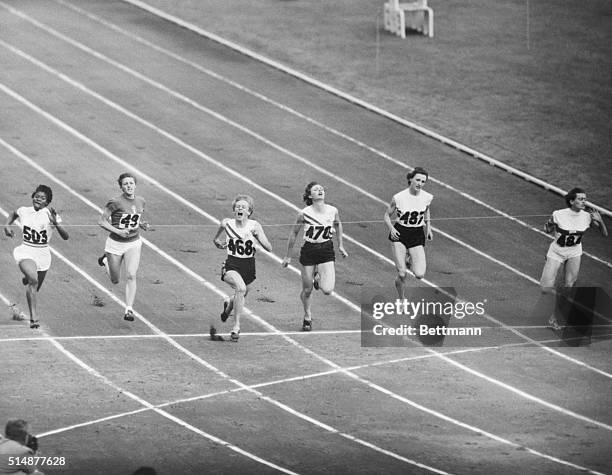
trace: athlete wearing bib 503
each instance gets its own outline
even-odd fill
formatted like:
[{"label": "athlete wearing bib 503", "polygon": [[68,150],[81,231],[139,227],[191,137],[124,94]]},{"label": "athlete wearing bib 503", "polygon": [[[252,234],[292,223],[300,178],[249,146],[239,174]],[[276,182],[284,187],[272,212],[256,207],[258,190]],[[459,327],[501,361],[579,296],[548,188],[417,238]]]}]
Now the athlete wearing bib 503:
[{"label": "athlete wearing bib 503", "polygon": [[[578,276],[581,261],[582,249],[582,236],[592,226],[597,227],[604,236],[608,234],[606,226],[598,210],[587,208],[587,199],[585,191],[580,188],[573,188],[565,197],[567,207],[553,212],[545,227],[546,233],[554,233],[554,240],[550,245],[546,257],[546,262],[542,274],[540,282],[542,290],[545,294],[553,294],[557,275],[561,267],[565,265],[564,285],[566,289],[574,286]],[[549,320],[550,326],[557,331],[561,327],[554,313]]]},{"label": "athlete wearing bib 503", "polygon": [[304,229],[303,237],[304,243],[301,249],[299,261],[301,265],[302,289],[300,297],[303,304],[304,312],[302,327],[303,331],[310,331],[312,327],[311,296],[313,288],[319,289],[326,295],[332,294],[335,284],[335,256],[332,238],[335,233],[338,239],[338,250],[344,258],[348,255],[343,246],[343,237],[342,226],[337,208],[325,203],[325,191],[322,185],[312,181],[306,187],[303,197],[304,201],[307,205],[298,215],[296,222],[289,237],[286,255],[282,263],[282,267],[287,267],[291,261],[290,254],[300,230]]},{"label": "athlete wearing bib 503", "polygon": [[61,218],[54,209],[48,206],[51,202],[53,196],[51,188],[45,185],[39,185],[32,195],[32,207],[21,207],[9,215],[4,231],[6,236],[13,238],[15,232],[9,227],[14,223],[18,223],[22,232],[22,244],[16,247],[13,252],[13,256],[23,275],[22,283],[27,286],[26,295],[30,316],[30,328],[34,329],[39,328],[39,319],[37,309],[37,294],[41,287],[51,263],[51,254],[49,246],[53,227],[55,227],[62,238],[66,240],[70,237],[61,225]]},{"label": "athlete wearing bib 503", "polygon": [[119,283],[122,263],[124,265],[126,277],[125,296],[126,306],[124,314],[124,321],[134,321],[133,305],[137,288],[136,277],[140,261],[142,242],[139,233],[139,229],[148,230],[150,225],[144,220],[145,206],[145,200],[141,197],[135,195],[136,179],[131,173],[122,173],[117,180],[122,194],[108,201],[98,223],[103,228],[111,233],[105,243],[105,254],[98,258],[98,265],[104,266],[113,284]]},{"label": "athlete wearing bib 503", "polygon": [[[424,249],[426,238],[429,240],[434,239],[430,224],[430,205],[434,196],[422,189],[428,178],[428,172],[419,166],[407,174],[408,188],[394,195],[384,216],[384,221],[389,231],[389,239],[391,243],[392,252],[398,275],[395,281],[395,285],[400,299],[404,299],[404,291],[408,266],[417,279],[423,278],[426,271],[426,258]],[[392,216],[396,223],[392,223]]]},{"label": "athlete wearing bib 503", "polygon": [[[269,252],[272,247],[265,234],[261,225],[256,221],[248,218],[252,215],[254,208],[253,199],[247,195],[237,195],[233,201],[232,206],[234,218],[226,218],[222,220],[213,241],[217,248],[227,250],[227,257],[222,267],[221,279],[232,287],[234,291],[234,295],[224,302],[221,319],[224,323],[230,315],[234,313],[234,324],[231,334],[231,341],[238,342],[240,332],[240,318],[244,305],[244,301],[252,283],[256,279],[255,258],[256,248],[260,246]],[[211,323],[210,334],[212,340],[223,340],[217,333],[215,325]],[[224,232],[226,236],[225,242],[218,240]]]}]

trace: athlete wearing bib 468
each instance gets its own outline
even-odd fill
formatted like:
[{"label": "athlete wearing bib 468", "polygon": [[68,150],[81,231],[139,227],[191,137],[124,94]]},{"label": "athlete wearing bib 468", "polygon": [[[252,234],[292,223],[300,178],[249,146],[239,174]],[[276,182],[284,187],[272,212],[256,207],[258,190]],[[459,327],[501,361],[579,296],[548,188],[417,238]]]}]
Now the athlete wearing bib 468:
[{"label": "athlete wearing bib 468", "polygon": [[[404,299],[404,292],[407,273],[408,266],[417,279],[423,278],[426,271],[426,258],[424,248],[426,240],[433,240],[433,235],[430,224],[430,205],[434,196],[422,189],[428,178],[428,172],[419,166],[407,174],[408,188],[394,195],[384,215],[384,221],[389,231],[389,237],[394,261],[398,275],[395,281],[395,285],[400,299]],[[391,218],[395,219],[394,224]]]},{"label": "athlete wearing bib 468", "polygon": [[132,307],[134,302],[137,288],[136,278],[140,260],[142,243],[139,233],[139,229],[148,230],[150,225],[144,220],[145,206],[145,200],[141,197],[135,195],[136,179],[131,173],[122,173],[117,180],[122,194],[109,200],[98,222],[101,227],[110,232],[105,244],[104,255],[97,259],[100,266],[104,266],[113,284],[118,284],[120,279],[121,264],[125,264],[126,283],[125,290],[125,296],[126,306],[124,314],[124,321],[134,321],[134,315]]},{"label": "athlete wearing bib 468", "polygon": [[[561,267],[565,265],[564,285],[566,289],[571,288],[576,282],[580,267],[582,251],[582,236],[591,227],[597,227],[604,236],[608,234],[606,226],[598,210],[587,208],[587,201],[586,192],[580,188],[573,188],[565,197],[567,207],[553,212],[545,227],[546,233],[554,233],[554,240],[550,245],[546,257],[546,261],[540,281],[542,292],[546,294],[553,294],[557,275]],[[550,326],[557,330],[561,328],[554,313],[549,320]]]},{"label": "athlete wearing bib 468", "polygon": [[[250,219],[254,209],[254,203],[252,197],[245,195],[237,195],[233,201],[232,206],[234,217],[222,220],[213,241],[216,247],[227,251],[227,257],[222,267],[221,279],[232,287],[234,291],[234,295],[224,302],[224,307],[220,317],[224,323],[230,315],[234,313],[234,324],[231,334],[231,340],[235,342],[239,340],[240,328],[240,317],[243,310],[245,298],[249,291],[252,282],[256,279],[255,258],[256,248],[260,246],[267,251],[271,251],[272,247],[261,226],[257,221]],[[212,340],[223,340],[217,333],[215,325],[211,323],[210,334]],[[226,237],[225,242],[218,240],[224,232]]]},{"label": "athlete wearing bib 468", "polygon": [[332,294],[335,284],[335,256],[332,238],[334,234],[337,235],[339,252],[344,257],[348,256],[343,246],[343,235],[342,226],[337,208],[325,203],[325,192],[324,187],[316,182],[311,182],[306,186],[303,198],[307,206],[299,213],[296,222],[289,237],[286,255],[282,263],[282,267],[287,267],[291,261],[290,254],[300,230],[304,229],[303,237],[304,243],[301,249],[299,261],[301,265],[302,289],[300,296],[304,310],[302,326],[303,331],[310,331],[312,327],[311,296],[313,288],[319,289],[326,295]]},{"label": "athlete wearing bib 468", "polygon": [[61,218],[53,208],[48,206],[51,202],[53,197],[51,188],[45,185],[39,185],[32,194],[32,207],[21,207],[9,215],[4,231],[6,236],[13,238],[15,232],[9,227],[14,223],[19,223],[22,233],[22,244],[16,247],[13,252],[13,256],[23,275],[22,283],[26,286],[26,295],[30,316],[30,328],[39,328],[39,319],[37,309],[37,295],[42,285],[51,263],[51,253],[49,247],[53,226],[65,241],[70,237],[67,232],[61,225]]}]

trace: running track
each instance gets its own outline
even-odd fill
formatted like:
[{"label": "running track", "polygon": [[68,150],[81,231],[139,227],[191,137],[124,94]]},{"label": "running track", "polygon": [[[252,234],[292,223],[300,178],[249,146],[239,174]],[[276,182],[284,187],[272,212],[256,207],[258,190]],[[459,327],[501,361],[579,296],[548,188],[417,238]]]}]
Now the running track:
[{"label": "running track", "polygon": [[[43,468],[48,473],[129,473],[140,465],[153,465],[162,473],[566,473],[611,471],[612,413],[608,407],[612,365],[609,339],[571,349],[553,333],[527,318],[539,292],[537,284],[549,238],[538,231],[547,214],[563,205],[559,197],[486,165],[441,144],[123,2],[0,1],[0,159],[4,181],[0,196],[1,215],[27,203],[34,185],[47,182],[54,190],[54,203],[69,226],[71,241],[54,240],[54,263],[40,296],[43,324],[41,332],[31,332],[22,322],[1,323],[0,353],[3,358],[0,413],[6,418],[19,416],[31,420],[45,456],[65,456],[66,466]],[[394,276],[381,217],[392,194],[404,186],[406,171],[420,164],[430,170],[435,239],[428,247],[428,278],[420,286],[456,287],[466,299],[485,295],[494,305],[484,325],[517,327],[493,333],[507,335],[471,346],[428,349],[412,344],[397,348],[361,348],[359,332],[359,304],[362,291],[375,283],[391,287]],[[298,269],[281,269],[279,264],[306,182],[320,180],[345,223],[347,259],[338,262],[336,296],[314,295],[314,333],[301,334]],[[259,254],[257,280],[239,344],[209,342],[208,320],[216,318],[227,287],[217,277],[223,254],[210,244],[218,219],[228,214],[233,195],[246,191],[256,199],[256,214],[274,245],[274,255]],[[138,192],[146,198],[154,230],[146,234],[136,305],[139,319],[131,325],[121,320],[123,284],[114,292],[96,263],[106,235],[95,224],[100,208],[117,190],[114,179],[127,169],[139,176]],[[607,241],[594,233],[587,235],[580,284],[602,286],[611,293],[612,251]],[[0,300],[23,304],[23,289],[10,253],[15,242],[2,237]]]}]

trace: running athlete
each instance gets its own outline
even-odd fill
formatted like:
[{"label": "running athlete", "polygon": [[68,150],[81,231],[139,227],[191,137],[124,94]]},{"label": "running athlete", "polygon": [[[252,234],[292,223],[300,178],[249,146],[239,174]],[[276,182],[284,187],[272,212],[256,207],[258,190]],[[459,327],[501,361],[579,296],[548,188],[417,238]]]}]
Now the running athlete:
[{"label": "running athlete", "polygon": [[125,295],[126,305],[124,313],[124,321],[134,321],[133,305],[137,288],[136,278],[141,255],[142,240],[139,233],[139,229],[148,230],[150,226],[143,218],[145,210],[145,200],[141,197],[135,195],[137,179],[130,173],[122,173],[117,180],[122,194],[109,200],[98,222],[101,227],[110,232],[105,244],[104,255],[98,258],[98,264],[104,267],[113,284],[119,284],[122,263],[124,265],[126,278]]},{"label": "running athlete", "polygon": [[338,249],[342,257],[348,257],[347,253],[343,246],[343,229],[337,208],[325,203],[325,192],[324,187],[316,182],[311,182],[306,186],[303,199],[307,206],[299,212],[296,222],[289,237],[286,255],[282,262],[282,267],[287,267],[291,261],[290,254],[300,230],[304,227],[304,243],[301,249],[299,261],[301,265],[302,289],[300,297],[303,304],[304,314],[302,325],[302,331],[310,331],[312,327],[311,298],[313,288],[321,290],[325,295],[329,295],[333,292],[335,285],[335,256],[332,238],[336,233],[338,241]]},{"label": "running athlete", "polygon": [[[224,302],[221,319],[224,323],[233,312],[234,318],[234,324],[230,337],[233,342],[238,342],[240,331],[240,317],[243,311],[245,298],[250,290],[251,285],[256,278],[255,255],[258,245],[270,253],[272,246],[265,234],[261,224],[250,218],[254,210],[254,203],[253,198],[247,195],[237,195],[232,202],[233,218],[224,218],[221,222],[213,241],[217,248],[227,250],[227,258],[222,267],[221,279],[232,287],[234,291],[234,295]],[[215,326],[211,324],[210,335],[212,340],[223,340],[216,332]],[[218,240],[223,232],[226,236],[225,242]]]},{"label": "running athlete", "polygon": [[45,185],[39,185],[31,196],[32,200],[32,207],[21,207],[9,215],[4,231],[6,236],[13,238],[14,232],[9,226],[17,221],[22,229],[22,244],[16,247],[13,252],[13,256],[23,275],[22,282],[26,286],[26,295],[30,316],[30,328],[35,329],[40,327],[37,306],[37,295],[42,285],[51,263],[51,254],[49,246],[53,226],[56,228],[60,236],[65,240],[69,239],[69,234],[61,225],[61,218],[54,208],[49,207],[53,197],[51,188]]},{"label": "running athlete", "polygon": [[[391,242],[391,248],[398,275],[395,281],[395,285],[400,299],[405,299],[405,286],[408,266],[417,279],[422,279],[426,271],[425,240],[433,240],[433,235],[430,224],[430,205],[434,196],[422,189],[428,179],[428,172],[417,166],[413,171],[407,174],[408,188],[394,195],[384,216],[384,221],[389,231],[388,238]],[[396,217],[395,224],[391,220],[392,215]]]},{"label": "running athlete", "polygon": [[[587,206],[586,192],[580,188],[574,188],[565,195],[566,208],[554,211],[545,225],[546,233],[554,233],[554,239],[548,250],[540,282],[543,294],[553,294],[557,275],[561,267],[565,265],[564,285],[566,289],[573,287],[577,279],[581,262],[582,248],[582,236],[591,226],[597,227],[603,236],[607,236],[608,232],[605,224],[599,212]],[[553,312],[549,320],[549,325],[556,330],[560,330],[561,326]]]}]

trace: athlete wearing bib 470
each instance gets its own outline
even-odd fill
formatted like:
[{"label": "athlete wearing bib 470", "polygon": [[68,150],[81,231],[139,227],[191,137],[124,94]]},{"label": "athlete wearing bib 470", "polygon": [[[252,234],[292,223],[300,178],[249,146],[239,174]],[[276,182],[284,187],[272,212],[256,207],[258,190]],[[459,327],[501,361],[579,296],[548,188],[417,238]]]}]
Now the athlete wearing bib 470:
[{"label": "athlete wearing bib 470", "polygon": [[[408,265],[417,279],[423,278],[426,271],[426,258],[424,249],[426,237],[429,240],[434,239],[430,224],[430,212],[429,208],[433,198],[431,194],[422,189],[428,178],[428,172],[422,168],[418,167],[407,175],[408,188],[394,195],[384,216],[384,221],[388,228],[393,257],[398,274],[395,283],[399,298],[404,300],[404,291]],[[395,217],[395,223],[391,222],[391,217]]]},{"label": "athlete wearing bib 470", "polygon": [[[542,292],[546,294],[553,294],[556,278],[561,266],[565,265],[565,272],[564,285],[566,289],[574,286],[578,276],[581,261],[582,249],[582,235],[592,226],[597,227],[604,236],[608,234],[606,226],[599,212],[586,206],[587,199],[585,191],[580,188],[573,188],[565,197],[567,207],[553,212],[545,227],[546,233],[554,233],[554,240],[550,245],[546,257],[546,261],[540,281]],[[549,320],[550,326],[556,330],[562,328],[553,313]]]},{"label": "athlete wearing bib 470", "polygon": [[144,220],[145,200],[141,197],[135,195],[136,179],[131,173],[122,173],[117,180],[122,194],[108,201],[98,223],[102,228],[110,232],[105,244],[105,254],[98,259],[98,265],[104,266],[113,284],[119,283],[122,263],[124,264],[126,277],[125,296],[126,306],[124,314],[124,321],[134,321],[134,315],[132,307],[134,302],[137,288],[136,277],[140,261],[142,242],[139,233],[139,229],[148,230],[150,225]]},{"label": "athlete wearing bib 470", "polygon": [[[221,314],[221,319],[224,323],[230,315],[234,313],[234,324],[231,334],[231,340],[235,342],[239,340],[240,328],[240,318],[244,305],[244,301],[252,283],[256,278],[255,255],[258,245],[270,253],[272,247],[261,226],[257,221],[249,219],[254,209],[253,199],[247,195],[237,195],[233,201],[232,206],[234,218],[226,218],[222,220],[213,241],[217,248],[227,250],[227,258],[222,267],[221,279],[233,288],[234,294],[230,299],[225,301],[223,310]],[[223,340],[217,333],[215,326],[210,325],[210,335],[212,340]],[[225,242],[218,240],[224,232],[226,236]]]},{"label": "athlete wearing bib 470", "polygon": [[286,255],[282,262],[282,267],[287,267],[291,261],[290,254],[298,234],[304,227],[304,243],[301,249],[299,261],[301,265],[302,289],[300,297],[303,304],[304,312],[302,327],[303,331],[310,331],[312,327],[311,298],[313,287],[320,290],[326,295],[332,294],[335,284],[335,269],[334,265],[335,257],[332,238],[336,233],[338,241],[338,250],[344,258],[348,256],[343,246],[343,235],[342,226],[337,208],[325,203],[325,191],[322,185],[312,181],[306,187],[303,197],[304,201],[307,205],[298,215],[296,222],[289,237]]},{"label": "athlete wearing bib 470", "polygon": [[21,271],[24,275],[22,281],[26,287],[26,295],[30,316],[30,328],[34,329],[39,328],[39,319],[37,309],[37,294],[41,287],[51,263],[51,255],[49,244],[53,226],[64,240],[69,239],[69,235],[61,225],[61,218],[52,207],[47,206],[51,203],[53,195],[51,188],[45,185],[39,185],[32,195],[32,207],[21,207],[9,215],[4,231],[6,236],[13,238],[14,232],[9,226],[16,222],[21,226],[23,243],[14,249],[13,256]]}]

